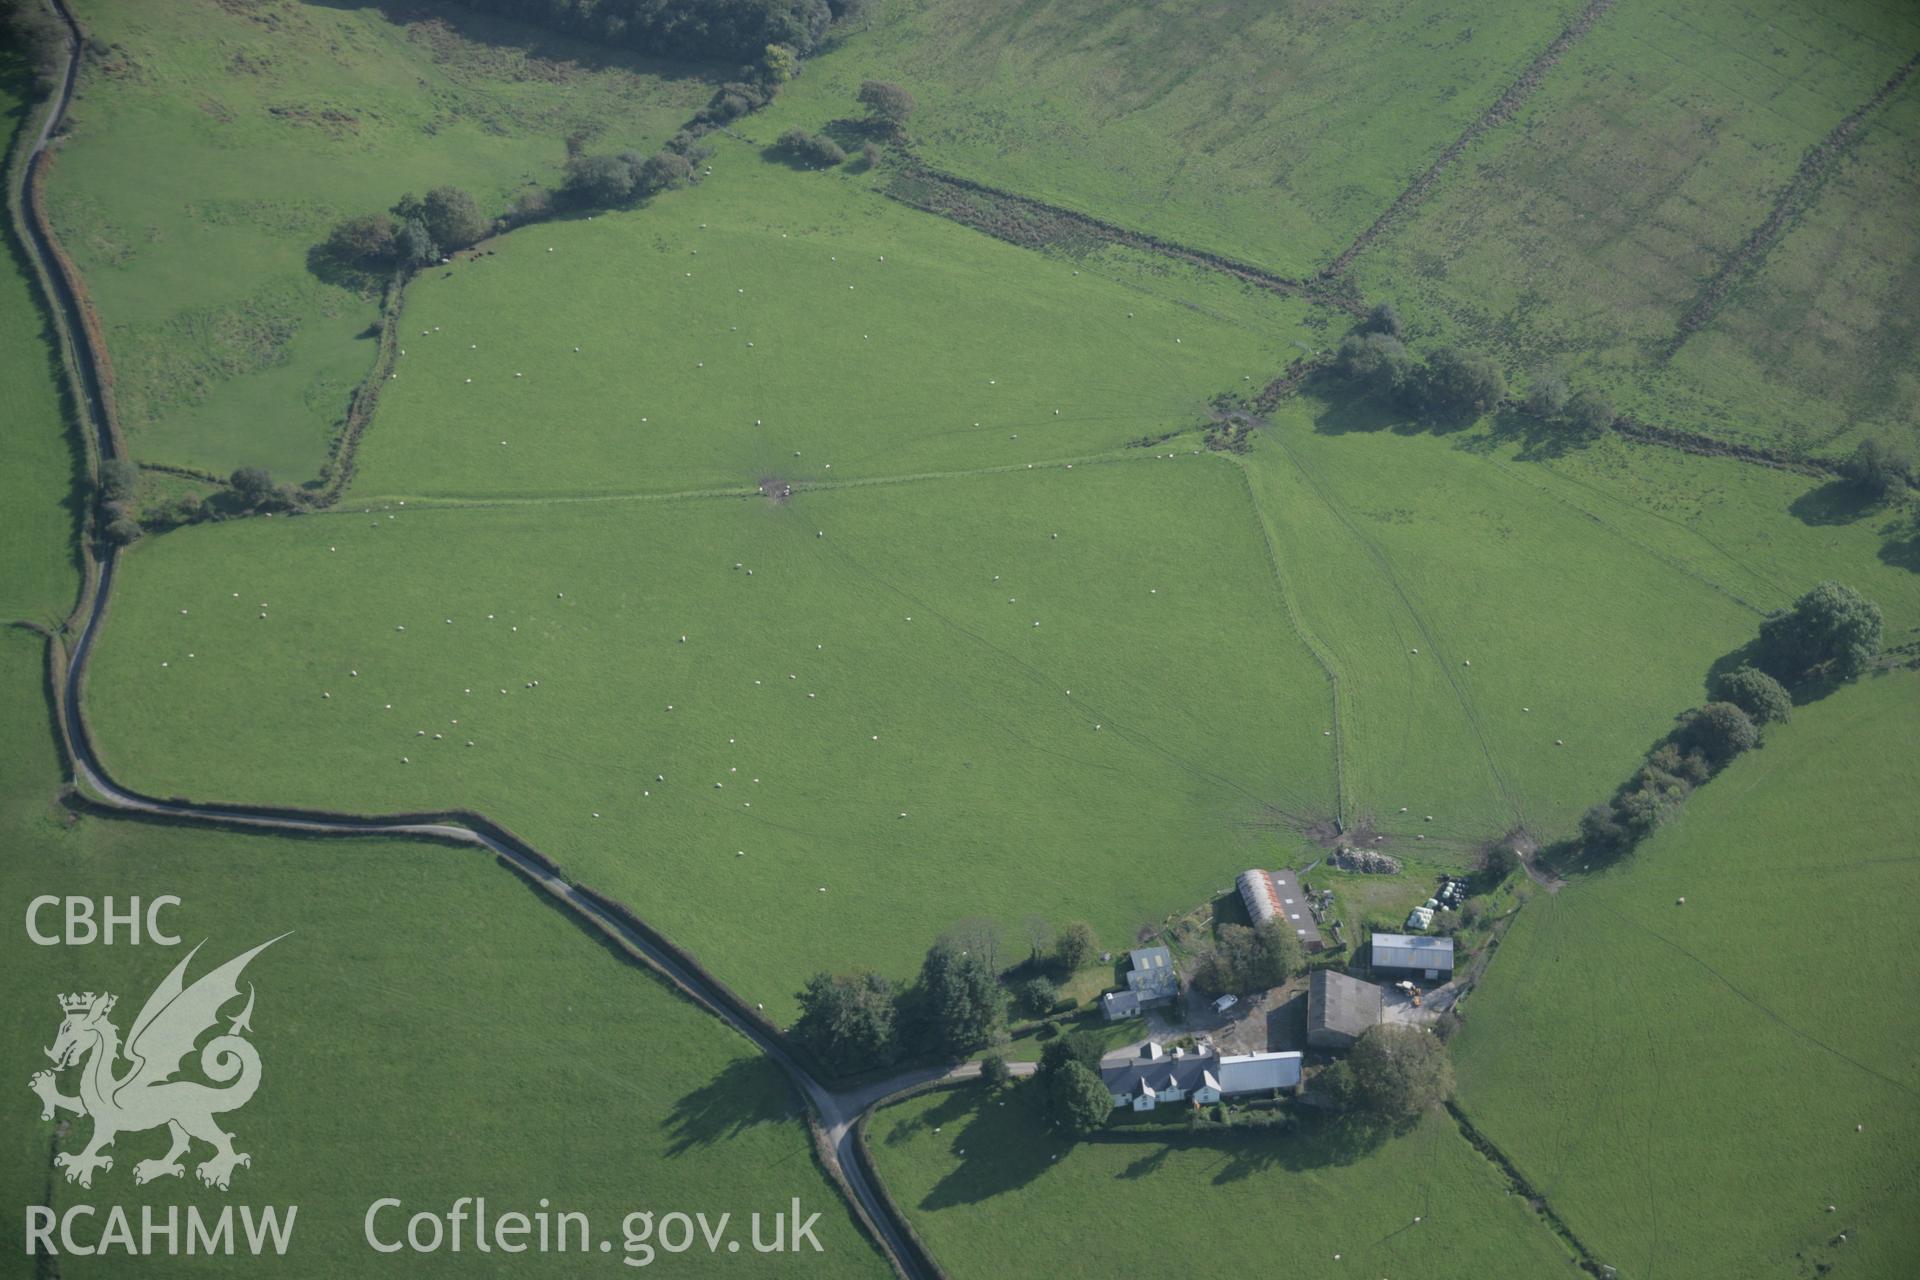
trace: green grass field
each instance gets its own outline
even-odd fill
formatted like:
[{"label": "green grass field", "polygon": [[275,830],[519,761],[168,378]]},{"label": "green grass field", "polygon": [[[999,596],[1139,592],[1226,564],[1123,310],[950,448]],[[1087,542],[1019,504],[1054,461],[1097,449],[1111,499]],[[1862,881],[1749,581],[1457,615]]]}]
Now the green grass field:
[{"label": "green grass field", "polygon": [[642,209],[529,229],[500,239],[495,254],[432,273],[409,289],[397,369],[364,447],[352,496],[592,494],[751,485],[768,476],[794,482],[1003,467],[1070,458],[1203,421],[1207,398],[1226,387],[1258,385],[1294,355],[1306,305],[1193,271],[1173,281],[1146,280],[1125,262],[1087,269],[1015,248],[869,194],[860,174],[802,174],[721,136],[712,178]]},{"label": "green grass field", "polygon": [[[1912,381],[1912,345],[1895,339],[1900,308],[1875,280],[1912,257],[1911,226],[1894,204],[1864,222],[1846,222],[1846,246],[1834,245],[1834,220],[1845,217],[1845,189],[1825,197],[1834,206],[1776,248],[1788,271],[1739,307],[1669,373],[1663,352],[1696,295],[1768,209],[1807,151],[1890,76],[1920,39],[1912,9],[1871,0],[1817,11],[1786,3],[1680,9],[1651,0],[1622,0],[1571,51],[1517,116],[1452,166],[1426,206],[1356,262],[1355,280],[1370,299],[1396,301],[1424,342],[1455,341],[1499,356],[1517,374],[1557,365],[1612,392],[1622,407],[1658,422],[1768,443],[1844,446],[1862,429],[1913,429],[1910,396],[1889,392]],[[1907,104],[1875,126],[1861,164],[1880,167],[1894,185],[1911,180],[1911,87]],[[1835,328],[1859,335],[1837,346],[1826,335]],[[1811,252],[1821,265],[1791,266]],[[1833,394],[1842,379],[1858,390]]]},{"label": "green grass field", "polygon": [[[868,966],[904,981],[936,934],[964,917],[1089,919],[1112,951],[1209,905],[1247,865],[1305,866],[1328,819],[1367,820],[1411,866],[1406,879],[1342,881],[1347,920],[1388,919],[1515,824],[1550,842],[1626,777],[1766,614],[1832,577],[1880,602],[1891,646],[1920,639],[1920,561],[1909,508],[1865,506],[1841,483],[1609,440],[1558,454],[1510,418],[1434,433],[1318,384],[1274,410],[1243,456],[1201,448],[1208,406],[1339,340],[1347,315],[1136,249],[1063,241],[1031,253],[886,198],[887,168],[805,172],[766,146],[786,127],[834,128],[866,76],[900,81],[920,99],[912,146],[929,163],[1165,237],[1303,275],[1337,255],[1548,44],[1578,7],[1386,0],[1272,8],[889,0],[716,145],[710,177],[640,208],[528,227],[408,285],[398,363],[338,507],[151,535],[126,552],[85,695],[97,746],[119,781],[152,794],[369,812],[478,808],[647,920],[783,1024],[808,973]],[[1898,943],[1912,896],[1917,676],[1902,671],[1802,707],[1624,863],[1550,894],[1532,884],[1455,1042],[1463,1107],[1596,1255],[1628,1276],[1904,1275],[1920,1245],[1913,964]],[[626,1208],[769,1209],[795,1193],[830,1212],[821,1275],[881,1270],[819,1172],[774,1068],[483,858],[433,846],[285,841],[62,816],[35,638],[0,640],[7,698],[4,894],[174,892],[218,948],[295,927],[261,962],[260,1041],[278,1075],[239,1123],[261,1157],[241,1175],[254,1202],[297,1202],[313,1275],[366,1270],[358,1217],[373,1197],[550,1194],[611,1226]],[[1401,305],[1419,349],[1455,340],[1525,372],[1556,363],[1654,422],[1832,454],[1863,434],[1913,429],[1914,88],[1889,103],[1714,321],[1667,358],[1673,326],[1802,160],[1920,41],[1920,20],[1897,6],[1705,8],[1619,0],[1513,118],[1459,158],[1422,207],[1356,261],[1355,286]],[[491,207],[557,174],[568,133],[647,150],[706,98],[711,79],[443,10],[238,0],[81,0],[97,42],[49,190],[57,223],[103,314],[134,450],[144,459],[312,476],[373,353],[370,300],[311,275],[305,253],[333,218],[456,181]],[[1366,1151],[1318,1133],[1052,1141],[1019,1095],[918,1097],[874,1123],[881,1173],[955,1277],[1177,1267],[1337,1276],[1532,1277],[1569,1271],[1567,1247],[1445,1115]],[[71,461],[40,327],[18,272],[0,277],[0,371],[18,391],[3,491],[17,517],[0,616],[55,617],[72,598]],[[154,982],[172,957],[146,948],[122,965],[17,942],[0,1026],[44,1044],[57,987]],[[14,1126],[16,1204],[42,1193],[45,1129]]]},{"label": "green grass field", "polygon": [[[768,1274],[881,1276],[886,1270],[812,1160],[803,1118],[776,1068],[733,1033],[600,945],[594,936],[489,859],[465,850],[396,842],[329,842],[240,835],[88,817],[70,824],[53,804],[59,776],[41,687],[41,641],[16,630],[0,634],[0,688],[10,732],[0,744],[6,782],[0,816],[9,855],[0,871],[0,895],[12,924],[3,949],[9,979],[0,1012],[18,1071],[0,1181],[12,1206],[0,1239],[14,1259],[22,1256],[22,1206],[44,1202],[51,1129],[23,1084],[61,1020],[56,995],[77,989],[115,991],[121,1032],[185,949],[31,946],[19,924],[33,895],[178,895],[184,902],[165,917],[189,946],[207,940],[192,977],[279,932],[294,931],[247,968],[258,994],[253,1023],[264,1083],[248,1106],[223,1118],[253,1159],[224,1194],[187,1179],[133,1190],[132,1164],[165,1150],[165,1133],[124,1134],[90,1192],[55,1180],[53,1206],[122,1203],[132,1205],[298,1205],[292,1249],[274,1266],[292,1276],[391,1273],[582,1275],[593,1265],[619,1271],[621,1219],[631,1210],[732,1212],[744,1232],[749,1213],[784,1207],[794,1195],[821,1216],[822,1254],[753,1258]],[[535,1210],[537,1197],[589,1214],[595,1236],[616,1239],[612,1258],[584,1266],[575,1255],[440,1254],[377,1256],[362,1241],[362,1216],[383,1195],[442,1213],[461,1195],[486,1195],[495,1210]],[[244,1255],[226,1259],[149,1258],[137,1264],[154,1275],[252,1275],[265,1264]],[[58,1259],[61,1275],[119,1275],[127,1264],[119,1257]],[[693,1253],[671,1259],[678,1269],[725,1270],[730,1260]]]},{"label": "green grass field", "polygon": [[[1343,750],[1349,807],[1425,858],[1457,865],[1518,820],[1550,839],[1620,780],[1676,713],[1702,700],[1708,666],[1750,638],[1760,615],[1829,573],[1858,577],[1905,636],[1920,616],[1913,575],[1878,562],[1870,529],[1807,526],[1777,508],[1800,478],[1705,461],[1669,481],[1711,509],[1688,519],[1622,498],[1669,461],[1623,450],[1617,479],[1599,456],[1544,467],[1393,431],[1325,434],[1289,415],[1242,461],[1134,451],[1113,462],[803,491],[785,503],[755,496],[409,505],[183,530],[135,549],[89,683],[102,749],[127,782],[157,792],[382,811],[457,803],[481,808],[644,914],[756,1000],[787,1010],[796,972],[865,962],[903,976],[933,934],[964,915],[1091,917],[1110,946],[1207,896],[1247,862],[1302,858],[1301,827],[1333,813],[1335,743]],[[1342,737],[1333,739],[1328,681],[1303,635],[1340,676]]]},{"label": "green grass field", "polygon": [[[60,392],[44,317],[34,296],[29,269],[9,236],[0,270],[0,382],[9,392],[7,427],[0,435],[0,505],[8,514],[9,530],[6,571],[0,574],[0,620],[58,621],[73,605],[77,579],[75,559],[75,515],[70,497],[76,474],[78,444],[65,432]],[[26,120],[26,108],[19,95],[26,78],[16,50],[0,50],[0,136],[10,142]]]},{"label": "green grass field", "polygon": [[1311,1133],[1200,1138],[1142,1133],[1074,1144],[1050,1135],[1018,1088],[985,1105],[978,1087],[924,1094],[878,1113],[870,1129],[872,1151],[893,1195],[948,1272],[955,1277],[1120,1273],[1144,1258],[1190,1253],[1185,1265],[1223,1271],[1280,1268],[1289,1276],[1542,1277],[1569,1271],[1567,1249],[1443,1115],[1371,1151],[1354,1152]]},{"label": "green grass field", "polygon": [[[193,529],[141,545],[128,562],[115,623],[90,677],[90,705],[103,750],[129,782],[159,790],[380,810],[464,802],[488,811],[597,886],[622,897],[754,999],[784,1011],[806,971],[861,962],[904,975],[937,932],[965,915],[1090,917],[1112,947],[1273,853],[1272,832],[1292,838],[1286,815],[1326,815],[1333,805],[1326,683],[1287,626],[1234,471],[1214,458],[1160,459],[1142,451],[1123,462],[826,491],[796,496],[394,509]],[[1225,507],[1224,530],[1194,516]]]},{"label": "green grass field", "polygon": [[[729,143],[706,183],[637,212],[516,232],[490,257],[423,280],[410,291],[405,355],[347,503],[325,515],[184,530],[136,548],[90,683],[102,748],[127,781],[154,792],[379,811],[461,804],[488,812],[648,918],[782,1017],[801,972],[866,963],[904,977],[933,935],[965,915],[1090,917],[1111,947],[1206,898],[1248,862],[1298,863],[1306,827],[1344,807],[1430,860],[1457,866],[1517,822],[1550,839],[1622,778],[1762,615],[1833,573],[1861,582],[1905,628],[1920,618],[1913,575],[1879,561],[1869,525],[1816,526],[1787,513],[1811,481],[1617,447],[1537,465],[1491,434],[1422,435],[1360,407],[1303,399],[1285,405],[1245,459],[1118,447],[1129,438],[1196,424],[1207,397],[1280,363],[1298,304],[1196,272],[1148,278],[1124,257],[1088,263],[1026,253],[879,199],[854,176],[799,173]],[[564,324],[536,325],[530,299],[559,298]],[[1699,510],[1666,512],[1682,489]]]},{"label": "green grass field", "polygon": [[1084,0],[894,0],[874,4],[872,21],[788,88],[784,111],[819,122],[860,113],[852,97],[866,77],[902,82],[921,104],[909,127],[920,156],[939,167],[1163,237],[1251,261],[1283,275],[1306,276],[1337,254],[1553,39],[1580,5],[1568,2],[1515,7],[1472,0],[1427,4],[1372,0],[1254,6],[1100,4]]},{"label": "green grass field", "polygon": [[650,148],[670,134],[711,91],[704,77],[472,15],[454,6],[413,5],[408,23],[389,21],[380,8],[277,1],[243,5],[201,0],[155,5],[129,0],[80,0],[77,16],[106,51],[88,58],[48,193],[56,230],[83,271],[108,335],[122,419],[139,458],[228,471],[240,465],[266,465],[285,479],[308,479],[324,461],[352,390],[374,363],[373,300],[310,274],[306,255],[339,217],[387,208],[403,193],[450,182],[469,188],[489,213],[503,212],[510,194],[557,178],[569,134],[590,136],[594,146]]},{"label": "green grass field", "polygon": [[1920,975],[1902,933],[1919,881],[1908,833],[1920,816],[1911,750],[1920,678],[1901,672],[1844,689],[1771,731],[1764,749],[1736,763],[1623,866],[1586,877],[1523,912],[1466,1011],[1466,1028],[1456,1043],[1463,1105],[1601,1258],[1632,1275],[1674,1272],[1699,1277],[1808,1274],[1824,1263],[1837,1275],[1892,1276],[1908,1272],[1915,1250],[1920,1073],[1913,1050],[1920,1028],[1904,993]]},{"label": "green grass field", "polygon": [[[1670,403],[1739,404],[1793,440],[1842,450],[1858,435],[1885,434],[1912,440],[1920,414],[1920,372],[1912,357],[1916,344],[1911,295],[1920,266],[1908,214],[1920,201],[1920,89],[1911,82],[1865,125],[1856,143],[1794,230],[1768,254],[1762,267],[1674,357],[1661,382],[1661,395]],[[1748,389],[1765,388],[1765,400],[1749,403]]]}]

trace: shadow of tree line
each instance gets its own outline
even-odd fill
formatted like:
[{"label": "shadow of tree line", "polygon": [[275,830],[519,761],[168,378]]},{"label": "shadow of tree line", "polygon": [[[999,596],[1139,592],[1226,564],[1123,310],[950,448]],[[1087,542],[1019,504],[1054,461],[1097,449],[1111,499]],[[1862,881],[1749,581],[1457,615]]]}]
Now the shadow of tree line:
[{"label": "shadow of tree line", "polygon": [[1418,1127],[1419,1119],[1392,1122],[1359,1112],[1335,1114],[1297,1106],[1292,1113],[1298,1122],[1284,1127],[1235,1130],[1216,1126],[1196,1132],[1120,1121],[1075,1140],[1050,1129],[1038,1087],[1031,1079],[1010,1089],[991,1091],[976,1085],[950,1090],[937,1105],[916,1117],[895,1123],[880,1140],[894,1147],[931,1133],[939,1132],[956,1164],[919,1202],[928,1211],[979,1203],[1021,1190],[1059,1161],[1072,1158],[1076,1147],[1138,1147],[1141,1152],[1113,1176],[1130,1181],[1151,1177],[1178,1154],[1197,1153],[1214,1157],[1204,1168],[1220,1186],[1273,1170],[1304,1172],[1356,1163]]}]

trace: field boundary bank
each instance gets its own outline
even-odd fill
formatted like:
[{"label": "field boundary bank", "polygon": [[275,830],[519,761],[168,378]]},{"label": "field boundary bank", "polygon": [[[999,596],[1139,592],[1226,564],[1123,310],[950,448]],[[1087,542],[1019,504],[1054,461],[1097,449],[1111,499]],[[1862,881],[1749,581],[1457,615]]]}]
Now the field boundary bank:
[{"label": "field boundary bank", "polygon": [[[73,803],[134,820],[156,820],[253,832],[270,831],[315,837],[388,837],[436,840],[487,849],[503,867],[529,880],[694,1002],[734,1028],[778,1067],[809,1115],[809,1126],[846,1127],[839,1100],[802,1061],[783,1033],[693,958],[623,904],[571,881],[556,863],[506,828],[473,811],[450,810],[382,817],[237,805],[200,805],[180,797],[157,799],[117,785],[94,749],[84,709],[85,674],[93,642],[109,614],[118,550],[96,558],[86,540],[89,591],[68,622],[72,648],[50,641],[47,647],[47,689]],[[76,384],[76,402],[89,427],[89,465],[96,482],[103,460],[129,456],[111,412],[94,346],[100,335],[86,324],[76,277],[34,201],[33,175],[43,173],[48,141],[59,127],[71,98],[85,36],[63,0],[45,0],[60,21],[67,41],[65,80],[39,136],[20,201],[26,206],[29,256],[57,305],[53,309],[74,358],[63,361]],[[914,1280],[925,1274],[887,1216],[876,1191],[841,1152],[821,1155],[815,1150],[862,1230],[898,1274]],[[9,182],[10,207],[17,191]]]},{"label": "field boundary bank", "polygon": [[1789,222],[1809,210],[1821,194],[1838,161],[1848,154],[1863,125],[1920,69],[1920,52],[1914,53],[1870,97],[1847,115],[1819,142],[1810,149],[1776,197],[1768,214],[1743,240],[1703,288],[1694,303],[1682,317],[1664,355],[1669,361],[1693,334],[1711,322],[1729,297],[1763,267],[1769,254],[1784,235]]},{"label": "field boundary bank", "polygon": [[1416,606],[1391,559],[1377,542],[1357,525],[1343,503],[1339,502],[1320,475],[1278,434],[1275,441],[1305,485],[1349,535],[1373,565],[1421,635],[1425,645],[1436,660],[1472,734],[1491,777],[1518,824],[1526,825],[1526,814],[1492,748],[1479,709],[1451,667],[1441,656],[1442,648],[1422,610]]},{"label": "field boundary bank", "polygon": [[1264,290],[1339,309],[1357,317],[1364,314],[1363,305],[1314,281],[1281,276],[1248,263],[1123,227],[1093,216],[940,170],[911,156],[878,191],[890,199],[1022,248],[1039,250],[1078,239],[1136,249],[1234,277]]},{"label": "field boundary bank", "polygon": [[404,270],[395,271],[383,288],[379,321],[380,332],[375,362],[364,380],[351,393],[346,421],[333,441],[328,459],[320,473],[321,488],[313,500],[317,506],[330,507],[340,502],[357,469],[357,449],[367,429],[371,426],[384,386],[397,363],[399,322],[409,278]]},{"label": "field boundary bank", "polygon": [[1379,216],[1353,243],[1316,274],[1319,280],[1330,281],[1344,274],[1356,258],[1425,201],[1445,171],[1482,136],[1511,119],[1572,45],[1582,38],[1614,4],[1616,0],[1592,0],[1533,61],[1487,110],[1475,119]]},{"label": "field boundary bank", "polygon": [[921,1095],[940,1090],[956,1090],[965,1087],[965,1083],[939,1079],[904,1089],[877,1100],[861,1113],[852,1128],[854,1152],[868,1178],[880,1192],[880,1198],[903,1234],[911,1243],[933,1280],[951,1280],[940,1264],[886,1184],[873,1157],[868,1131],[873,1121],[882,1110]]},{"label": "field boundary bank", "polygon": [[1335,812],[1342,825],[1348,820],[1345,759],[1347,744],[1342,708],[1342,689],[1340,676],[1329,654],[1298,612],[1291,588],[1283,571],[1272,531],[1244,463],[1235,456],[1232,460],[1249,504],[1250,512],[1257,527],[1284,615],[1295,637],[1310,654],[1323,673],[1329,689],[1334,746]]},{"label": "field boundary bank", "polygon": [[[1095,217],[936,169],[914,158],[878,192],[885,197],[1018,247],[1041,253],[1061,243],[1061,231],[1080,232],[1087,240],[1121,245],[1225,274],[1269,291],[1328,306],[1358,318],[1367,315],[1366,304],[1358,295],[1274,274],[1248,264],[1121,227]],[[1700,456],[1724,458],[1825,479],[1840,475],[1835,464],[1769,447],[1745,444],[1686,429],[1655,425],[1621,414],[1610,429],[1626,439]],[[1265,416],[1333,364],[1335,357],[1329,352],[1298,358],[1264,386],[1252,403],[1254,411]],[[898,188],[902,179],[942,191],[976,194],[1030,216],[1008,227],[987,216],[993,211],[965,200],[939,204]],[[1595,0],[1550,48],[1554,62],[1617,1]],[[1481,133],[1510,117],[1552,64],[1542,67],[1536,62],[1534,84],[1506,107],[1507,116],[1489,123],[1493,109],[1475,125]],[[1391,210],[1365,236],[1384,233]],[[1327,283],[1340,272],[1331,266],[1315,278]],[[1363,246],[1358,242],[1341,257],[1348,262]],[[1423,181],[1437,180],[1439,161]],[[1906,70],[1920,66],[1918,53]],[[1471,143],[1464,134],[1455,148]]]},{"label": "field boundary bank", "polygon": [[1511,1185],[1515,1193],[1526,1197],[1531,1208],[1573,1253],[1581,1269],[1595,1276],[1608,1276],[1610,1272],[1551,1205],[1547,1198],[1535,1188],[1509,1156],[1474,1125],[1457,1102],[1450,1099],[1443,1104],[1464,1139],[1480,1153]]},{"label": "field boundary bank", "polygon": [[[251,834],[269,833],[315,839],[398,838],[490,851],[498,865],[549,896],[586,926],[600,932],[694,1005],[728,1024],[777,1067],[806,1114],[810,1134],[826,1135],[828,1152],[820,1152],[818,1136],[809,1139],[826,1174],[836,1183],[863,1231],[900,1274],[912,1280],[924,1273],[905,1262],[899,1240],[875,1221],[885,1213],[876,1189],[848,1171],[842,1153],[833,1151],[829,1122],[844,1122],[836,1096],[802,1060],[804,1051],[702,964],[624,903],[572,879],[562,866],[512,831],[473,810],[446,809],[373,816],[331,811],[195,802],[182,797],[156,798],[115,785],[92,752],[83,711],[76,711],[76,691],[84,686],[84,647],[68,662],[59,645],[48,645],[49,690],[72,782],[67,806],[100,816]],[[90,622],[81,644],[89,645],[94,621]],[[100,598],[109,595],[111,565]]]},{"label": "field boundary bank", "polygon": [[1610,429],[1623,438],[1643,444],[1671,449],[1701,457],[1722,458],[1823,479],[1837,478],[1842,472],[1837,464],[1816,458],[1795,456],[1779,449],[1736,443],[1701,433],[1650,424],[1624,414],[1615,420]]}]

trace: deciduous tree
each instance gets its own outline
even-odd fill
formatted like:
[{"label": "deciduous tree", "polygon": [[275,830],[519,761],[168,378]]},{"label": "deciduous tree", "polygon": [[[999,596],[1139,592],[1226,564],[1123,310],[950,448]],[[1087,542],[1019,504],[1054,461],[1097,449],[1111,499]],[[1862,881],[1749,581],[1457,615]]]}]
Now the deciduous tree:
[{"label": "deciduous tree", "polygon": [[1445,1101],[1453,1094],[1454,1078],[1446,1047],[1436,1036],[1421,1028],[1384,1023],[1368,1029],[1355,1044],[1347,1060],[1351,1071],[1356,1102],[1368,1111],[1387,1119],[1410,1119]]}]

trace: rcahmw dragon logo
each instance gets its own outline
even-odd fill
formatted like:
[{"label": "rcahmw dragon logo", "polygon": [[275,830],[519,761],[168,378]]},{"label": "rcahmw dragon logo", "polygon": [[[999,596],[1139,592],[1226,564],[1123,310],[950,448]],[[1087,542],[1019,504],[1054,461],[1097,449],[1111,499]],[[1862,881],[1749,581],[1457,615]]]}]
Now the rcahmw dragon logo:
[{"label": "rcahmw dragon logo", "polygon": [[[174,1078],[204,1032],[218,1024],[221,1008],[238,997],[240,972],[277,937],[240,955],[186,987],[183,977],[199,945],[178,964],[147,999],[122,1046],[117,1028],[107,1019],[118,999],[110,993],[61,995],[63,1018],[54,1045],[45,1051],[55,1067],[35,1073],[29,1086],[43,1102],[43,1121],[64,1110],[94,1119],[92,1138],[81,1153],[61,1153],[54,1158],[68,1180],[89,1188],[95,1169],[112,1170],[113,1158],[103,1153],[120,1134],[167,1126],[172,1144],[163,1158],[140,1160],[133,1168],[136,1184],[185,1173],[180,1160],[195,1138],[214,1147],[214,1154],[195,1169],[201,1183],[227,1190],[235,1166],[251,1164],[250,1155],[236,1150],[214,1116],[245,1106],[258,1088],[261,1069],[259,1053],[241,1034],[249,1031],[255,993],[249,983],[245,1007],[230,1020],[228,1031],[210,1038],[198,1054],[201,1073],[224,1088]],[[78,1097],[59,1094],[55,1073],[80,1065]],[[123,1074],[114,1074],[121,1056],[133,1065]]]}]

